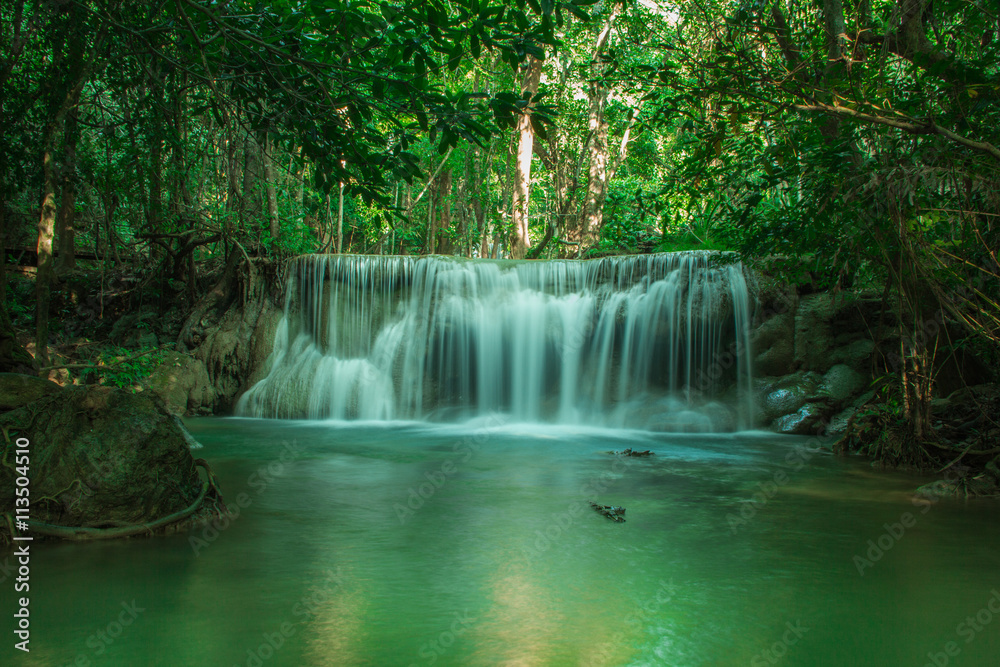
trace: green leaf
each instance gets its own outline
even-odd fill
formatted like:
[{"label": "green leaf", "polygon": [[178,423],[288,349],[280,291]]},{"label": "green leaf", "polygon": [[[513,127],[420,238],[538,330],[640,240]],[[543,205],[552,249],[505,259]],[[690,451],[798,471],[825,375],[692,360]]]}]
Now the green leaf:
[{"label": "green leaf", "polygon": [[585,11],[579,7],[574,3],[565,3],[561,6],[582,21],[590,21],[590,15]]}]

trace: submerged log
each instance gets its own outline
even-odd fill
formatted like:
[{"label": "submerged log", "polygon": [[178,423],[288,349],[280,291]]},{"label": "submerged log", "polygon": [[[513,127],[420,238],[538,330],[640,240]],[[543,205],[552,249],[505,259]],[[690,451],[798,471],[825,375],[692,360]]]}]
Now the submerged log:
[{"label": "submerged log", "polygon": [[649,450],[640,451],[638,450],[634,450],[630,448],[627,448],[621,451],[616,451],[612,452],[615,456],[645,457],[652,456],[653,452]]},{"label": "submerged log", "polygon": [[598,513],[613,521],[624,523],[626,509],[621,506],[614,506],[600,505],[592,501],[588,504]]}]

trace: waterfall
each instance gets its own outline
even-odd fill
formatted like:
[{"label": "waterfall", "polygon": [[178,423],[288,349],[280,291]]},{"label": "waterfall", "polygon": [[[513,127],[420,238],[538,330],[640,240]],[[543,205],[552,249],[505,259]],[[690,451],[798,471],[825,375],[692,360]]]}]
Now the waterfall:
[{"label": "waterfall", "polygon": [[750,302],[742,265],[720,253],[686,252],[595,259],[540,261],[469,260],[447,257],[312,255],[291,259],[284,316],[276,333],[268,374],[241,397],[236,414],[272,418],[455,421],[499,411],[514,420],[629,427],[677,431],[723,431],[750,427],[753,413],[749,340]]}]

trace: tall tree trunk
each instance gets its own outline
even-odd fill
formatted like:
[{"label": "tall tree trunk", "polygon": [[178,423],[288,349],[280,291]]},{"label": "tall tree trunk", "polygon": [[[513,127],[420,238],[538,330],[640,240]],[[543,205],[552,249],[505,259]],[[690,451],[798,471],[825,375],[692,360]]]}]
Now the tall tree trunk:
[{"label": "tall tree trunk", "polygon": [[74,106],[66,115],[64,130],[64,159],[62,167],[62,181],[61,204],[57,220],[58,259],[55,268],[56,273],[73,270],[75,266],[75,231],[74,226],[76,198],[76,148],[79,137],[78,108]]},{"label": "tall tree trunk", "polygon": [[431,194],[428,200],[426,231],[426,238],[424,254],[430,255],[435,254],[436,238],[436,219],[434,215],[434,210],[436,203],[437,194],[436,190],[432,190]]},{"label": "tall tree trunk", "polygon": [[580,236],[581,248],[593,245],[599,237],[603,221],[603,208],[607,195],[609,172],[608,124],[605,112],[610,90],[604,81],[605,67],[602,57],[606,50],[620,6],[616,4],[607,18],[604,26],[596,39],[591,64],[591,79],[588,90],[589,112],[588,124],[590,140],[588,151],[589,163],[587,192],[581,224]]},{"label": "tall tree trunk", "polygon": [[261,157],[261,149],[249,132],[244,139],[244,167],[243,171],[242,220],[245,230],[248,231],[252,228],[259,229],[259,224],[263,207],[260,186],[262,180]]},{"label": "tall tree trunk", "polygon": [[337,254],[341,254],[343,250],[343,232],[344,210],[344,192],[345,184],[341,180],[339,183],[337,223],[336,234],[336,246],[335,251]]},{"label": "tall tree trunk", "polygon": [[[436,186],[437,192],[436,201],[437,205],[432,209],[436,212],[437,222],[434,228],[443,232],[450,230],[451,222],[451,189],[452,173],[451,169],[444,169],[438,177]],[[432,247],[432,253],[437,254],[452,254],[453,248],[449,237],[443,234],[438,237],[436,247]]]},{"label": "tall tree trunk", "polygon": [[[519,139],[516,157],[516,168],[513,192],[512,215],[513,234],[511,248],[511,257],[515,259],[524,258],[531,243],[529,227],[529,206],[531,163],[533,152],[534,132],[531,121],[531,110],[533,105],[529,104],[519,119],[517,129]],[[523,75],[521,90],[522,96],[533,96],[537,94],[543,62],[530,56]]]},{"label": "tall tree trunk", "polygon": [[274,148],[273,143],[269,141],[266,133],[261,139],[263,173],[265,185],[270,232],[272,243],[272,251],[276,251],[280,233],[280,224],[277,203],[275,177],[272,152]]},{"label": "tall tree trunk", "polygon": [[[842,0],[822,0],[822,10],[826,34],[827,54],[827,64],[824,70],[824,83],[823,87],[832,90],[836,84],[831,80],[838,69],[843,67],[844,62],[846,39],[846,31]],[[835,116],[828,116],[824,121],[821,132],[831,142],[839,138],[841,120]],[[824,93],[824,101],[832,103],[834,98],[830,93]]]},{"label": "tall tree trunk", "polygon": [[50,77],[65,77],[60,80],[52,78],[45,82],[50,102],[48,119],[45,126],[42,145],[42,161],[43,183],[36,249],[37,253],[36,296],[36,320],[35,353],[40,369],[48,366],[49,309],[53,271],[52,246],[57,213],[55,194],[56,178],[55,153],[57,140],[64,127],[66,115],[78,104],[81,92],[95,61],[106,33],[102,30],[96,37],[91,57],[85,61],[84,56],[85,43],[81,29],[74,22],[75,9],[72,7],[64,25],[69,34],[69,48],[65,57],[68,61],[68,71],[64,74],[58,73],[64,58],[62,40],[65,33],[60,31],[53,47],[53,64]]},{"label": "tall tree trunk", "polygon": [[584,246],[591,246],[598,240],[603,222],[603,206],[607,195],[608,165],[609,152],[608,147],[608,126],[604,112],[608,94],[607,89],[592,84],[590,95],[589,125],[591,132],[591,138],[588,150],[589,165],[585,206],[581,222],[580,240]]},{"label": "tall tree trunk", "polygon": [[[6,256],[7,220],[6,216],[7,204],[7,195],[6,188],[0,191],[0,304],[6,304],[7,275],[6,268],[7,263]],[[3,182],[0,182],[1,187]]]},{"label": "tall tree trunk", "polygon": [[[150,80],[151,91],[147,99],[152,98],[154,105],[150,120],[150,132],[149,139],[150,149],[148,166],[149,182],[148,200],[146,218],[150,234],[163,232],[163,194],[162,190],[163,166],[163,137],[167,135],[164,126],[164,119],[170,113],[165,100],[165,78],[157,68]],[[131,128],[130,133],[133,150],[137,150],[134,132]]]},{"label": "tall tree trunk", "polygon": [[[227,127],[226,155],[227,153],[226,165],[227,181],[226,214],[223,225],[223,238],[226,243],[236,238],[239,223],[242,212],[241,194],[239,186],[236,132],[236,122],[228,122]],[[227,261],[229,249],[227,245]]]},{"label": "tall tree trunk", "polygon": [[[470,257],[472,252],[472,246],[478,244],[478,257],[484,257],[486,250],[483,246],[486,240],[485,217],[485,203],[486,196],[483,169],[489,169],[489,152],[484,160],[478,148],[473,148],[474,158],[470,168],[469,176],[470,202],[475,225],[475,242],[470,241]],[[494,144],[491,140],[491,149]]]},{"label": "tall tree trunk", "polygon": [[49,309],[53,266],[52,249],[54,229],[57,212],[55,197],[55,174],[54,155],[56,138],[58,134],[61,119],[55,118],[50,121],[46,129],[42,155],[43,173],[43,190],[36,248],[37,256],[36,289],[36,321],[35,354],[39,367],[49,366],[48,353]]}]

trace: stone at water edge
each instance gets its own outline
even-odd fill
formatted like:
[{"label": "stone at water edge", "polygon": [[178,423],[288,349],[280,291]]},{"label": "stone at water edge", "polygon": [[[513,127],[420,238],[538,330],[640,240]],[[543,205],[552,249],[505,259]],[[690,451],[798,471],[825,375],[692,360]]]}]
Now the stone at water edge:
[{"label": "stone at water edge", "polygon": [[[99,527],[148,523],[190,507],[201,494],[202,484],[183,427],[156,398],[146,393],[134,394],[121,389],[98,386],[70,386],[0,415],[0,424],[9,430],[12,443],[17,436],[30,439],[31,462],[29,476],[33,498],[52,500],[32,502],[32,520],[68,527]],[[0,489],[14,489],[14,472],[5,466],[0,467]],[[0,495],[0,513],[14,511],[14,496]]]},{"label": "stone at water edge", "polygon": [[755,381],[758,391],[762,395],[761,406],[763,420],[769,422],[782,416],[795,413],[806,403],[815,397],[823,376],[814,372],[799,371],[787,376],[772,378],[761,378]]},{"label": "stone at water edge", "polygon": [[828,424],[824,435],[831,436],[839,436],[846,433],[850,418],[857,412],[857,407],[849,406],[831,418]]},{"label": "stone at water edge", "polygon": [[820,423],[824,415],[824,405],[817,403],[806,403],[795,412],[775,419],[772,423],[772,428],[780,433],[803,435],[814,434],[816,426]]}]

